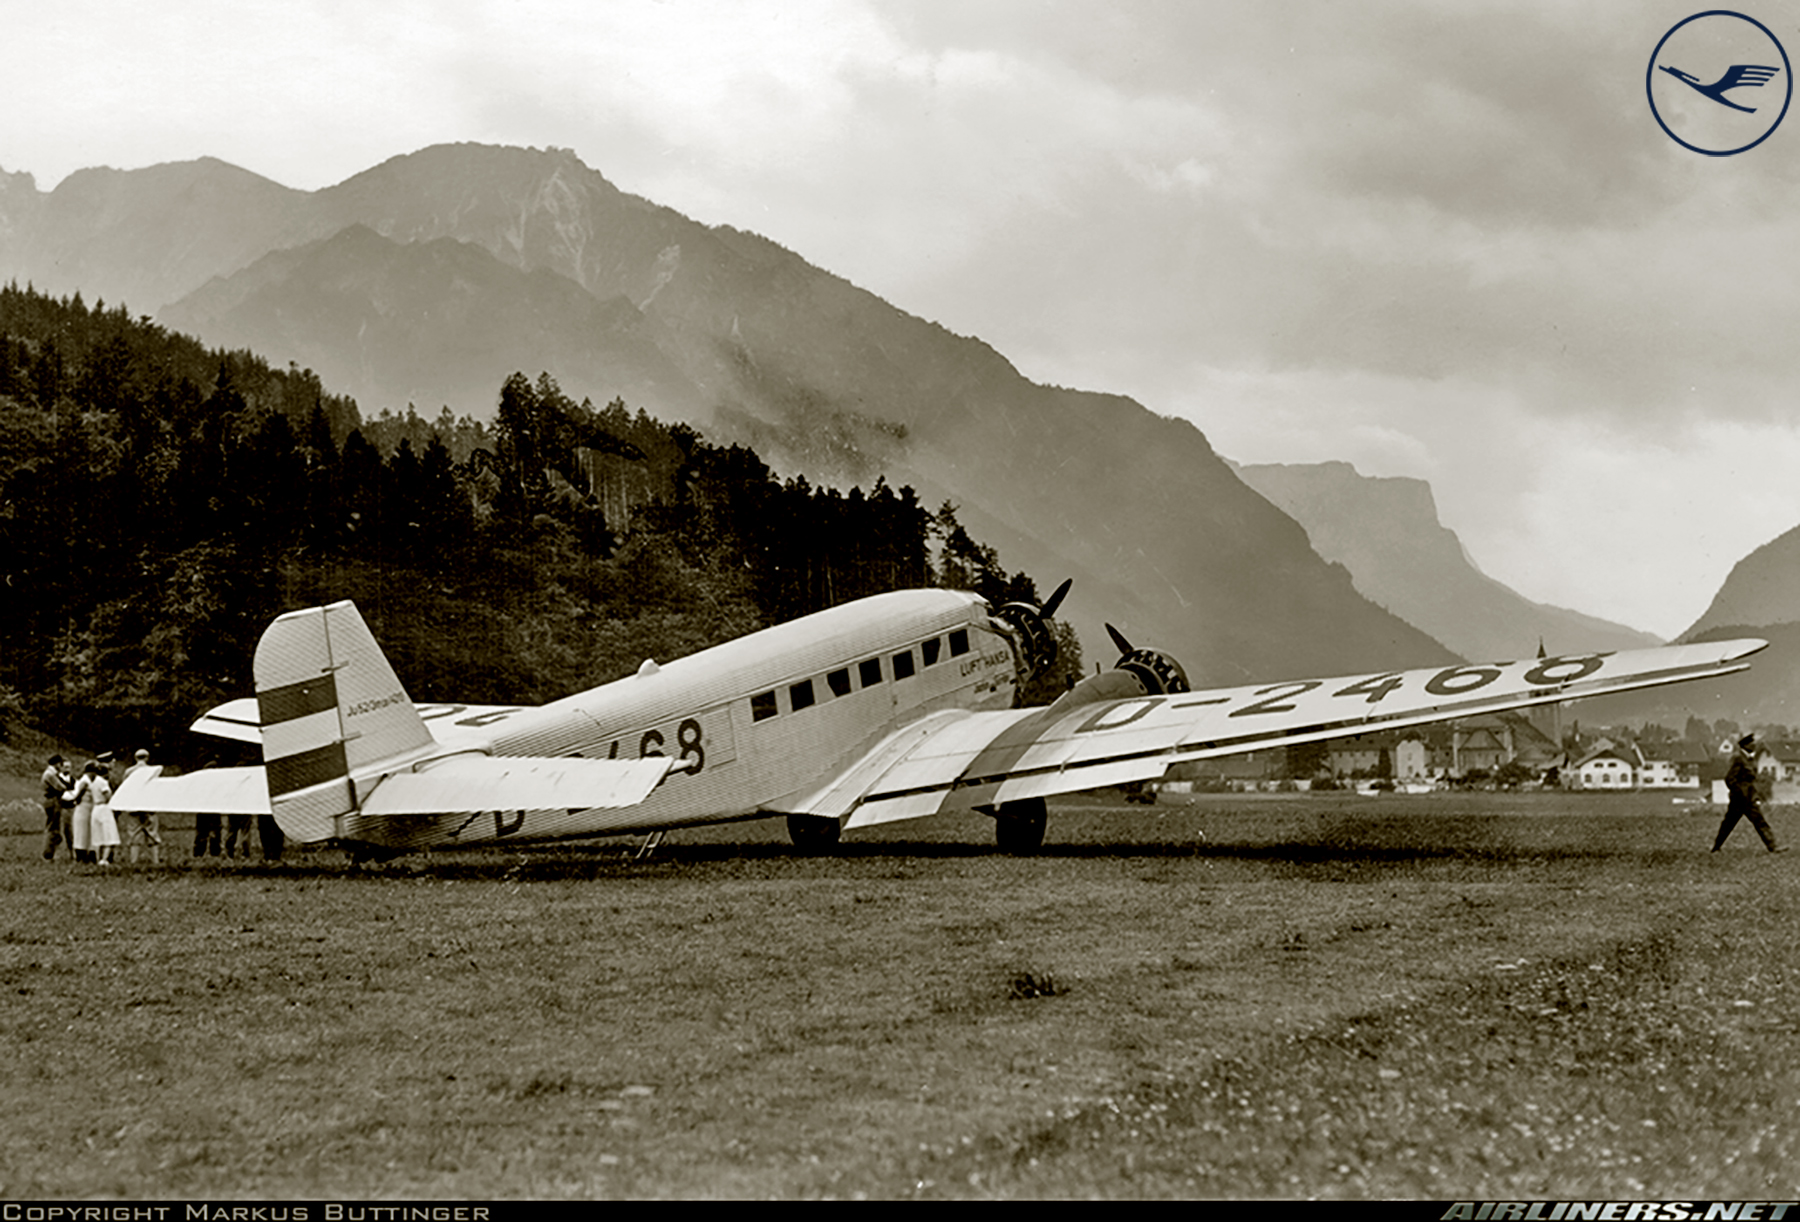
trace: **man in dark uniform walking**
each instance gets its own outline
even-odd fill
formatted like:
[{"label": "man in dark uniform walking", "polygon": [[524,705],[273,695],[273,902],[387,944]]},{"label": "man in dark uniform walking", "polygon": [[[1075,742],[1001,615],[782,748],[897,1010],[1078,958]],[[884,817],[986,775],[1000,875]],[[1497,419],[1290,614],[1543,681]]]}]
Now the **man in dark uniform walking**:
[{"label": "man in dark uniform walking", "polygon": [[1741,818],[1748,818],[1770,853],[1786,852],[1785,846],[1778,846],[1771,829],[1761,810],[1757,793],[1758,775],[1754,759],[1757,742],[1753,732],[1739,739],[1728,766],[1725,780],[1729,796],[1727,809],[1711,851],[1718,852]]}]

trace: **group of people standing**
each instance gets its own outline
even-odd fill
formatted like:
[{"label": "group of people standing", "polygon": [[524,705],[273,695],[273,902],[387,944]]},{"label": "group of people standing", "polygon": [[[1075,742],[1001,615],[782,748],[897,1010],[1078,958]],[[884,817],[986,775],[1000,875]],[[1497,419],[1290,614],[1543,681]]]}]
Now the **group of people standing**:
[{"label": "group of people standing", "polygon": [[[60,845],[66,841],[75,862],[112,866],[115,851],[121,844],[120,830],[111,808],[113,789],[110,776],[110,759],[103,757],[87,762],[79,777],[72,774],[70,762],[60,755],[51,756],[42,777],[45,820],[44,859],[53,860]],[[137,861],[139,846],[137,837],[146,833],[136,819],[130,860]],[[132,769],[145,766],[149,753],[141,750]],[[160,861],[160,837],[152,830],[151,834]]]},{"label": "group of people standing", "polygon": [[[71,763],[59,754],[51,756],[42,775],[45,828],[42,856],[52,861],[65,844],[74,862],[109,867],[117,861],[117,850],[126,849],[129,863],[138,864],[146,850],[152,864],[162,866],[164,845],[158,813],[146,811],[113,812],[112,758],[109,752],[89,761],[77,776]],[[197,815],[193,857],[250,855],[250,816],[229,816],[223,830],[219,815]],[[271,827],[260,829],[264,860],[279,860],[284,847],[279,829],[269,817]],[[149,751],[139,749],[133,763],[120,775],[120,784],[135,771],[149,766]]]}]

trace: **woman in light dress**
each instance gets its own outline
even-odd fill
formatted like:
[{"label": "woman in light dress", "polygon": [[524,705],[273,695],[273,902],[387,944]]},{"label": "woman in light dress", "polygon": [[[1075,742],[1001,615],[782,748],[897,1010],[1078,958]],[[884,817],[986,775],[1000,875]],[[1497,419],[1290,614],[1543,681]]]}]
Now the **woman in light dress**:
[{"label": "woman in light dress", "polygon": [[80,865],[92,862],[95,857],[91,833],[93,798],[89,782],[98,765],[91,761],[73,785],[74,804],[71,813],[69,842],[73,851],[73,860]]},{"label": "woman in light dress", "polygon": [[97,762],[89,762],[77,787],[76,825],[78,838],[84,823],[82,812],[85,807],[88,813],[85,821],[90,846],[101,866],[111,866],[114,848],[120,844],[120,838],[110,805],[112,792],[108,777]]}]

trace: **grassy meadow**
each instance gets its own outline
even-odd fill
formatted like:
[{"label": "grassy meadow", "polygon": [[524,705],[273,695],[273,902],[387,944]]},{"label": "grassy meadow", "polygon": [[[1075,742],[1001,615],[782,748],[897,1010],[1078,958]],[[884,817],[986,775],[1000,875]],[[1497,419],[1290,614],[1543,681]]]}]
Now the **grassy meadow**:
[{"label": "grassy meadow", "polygon": [[[979,815],[903,824],[852,839],[831,859],[793,856],[777,822],[675,834],[646,862],[622,842],[412,857],[356,870],[336,851],[291,852],[284,862],[99,868],[42,862],[30,803],[7,802],[0,854],[4,1144],[0,1196],[44,1197],[1055,1197],[1792,1198],[1800,1187],[1800,853],[1770,858],[1747,827],[1711,856],[1716,812],[1645,795],[1217,796],[1178,806],[1054,805],[1045,852],[1029,859],[998,855]],[[1800,815],[1775,811],[1777,831],[1800,839]]]}]

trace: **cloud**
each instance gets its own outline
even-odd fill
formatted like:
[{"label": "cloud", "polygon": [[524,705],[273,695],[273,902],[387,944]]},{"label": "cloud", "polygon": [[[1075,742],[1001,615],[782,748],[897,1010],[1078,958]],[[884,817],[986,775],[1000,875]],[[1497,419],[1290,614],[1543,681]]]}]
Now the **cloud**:
[{"label": "cloud", "polygon": [[[570,146],[620,186],[706,221],[756,230],[911,311],[986,340],[1038,380],[1129,393],[1154,410],[1190,415],[1233,458],[1347,457],[1371,472],[1424,475],[1482,565],[1530,594],[1666,631],[1732,522],[1800,520],[1800,502],[1772,463],[1795,450],[1788,406],[1800,309],[1792,202],[1800,171],[1788,130],[1741,158],[1700,158],[1669,141],[1650,117],[1643,92],[1650,49],[1683,11],[1610,3],[1281,4],[1039,0],[805,0],[777,5],[530,0],[252,5],[196,0],[146,9],[72,0],[14,14],[0,104],[33,120],[0,131],[0,167],[35,171],[45,186],[76,167],[217,155],[296,187],[323,187],[392,155],[445,139]],[[1677,564],[1560,558],[1571,532],[1624,530],[1636,511]]]}]

